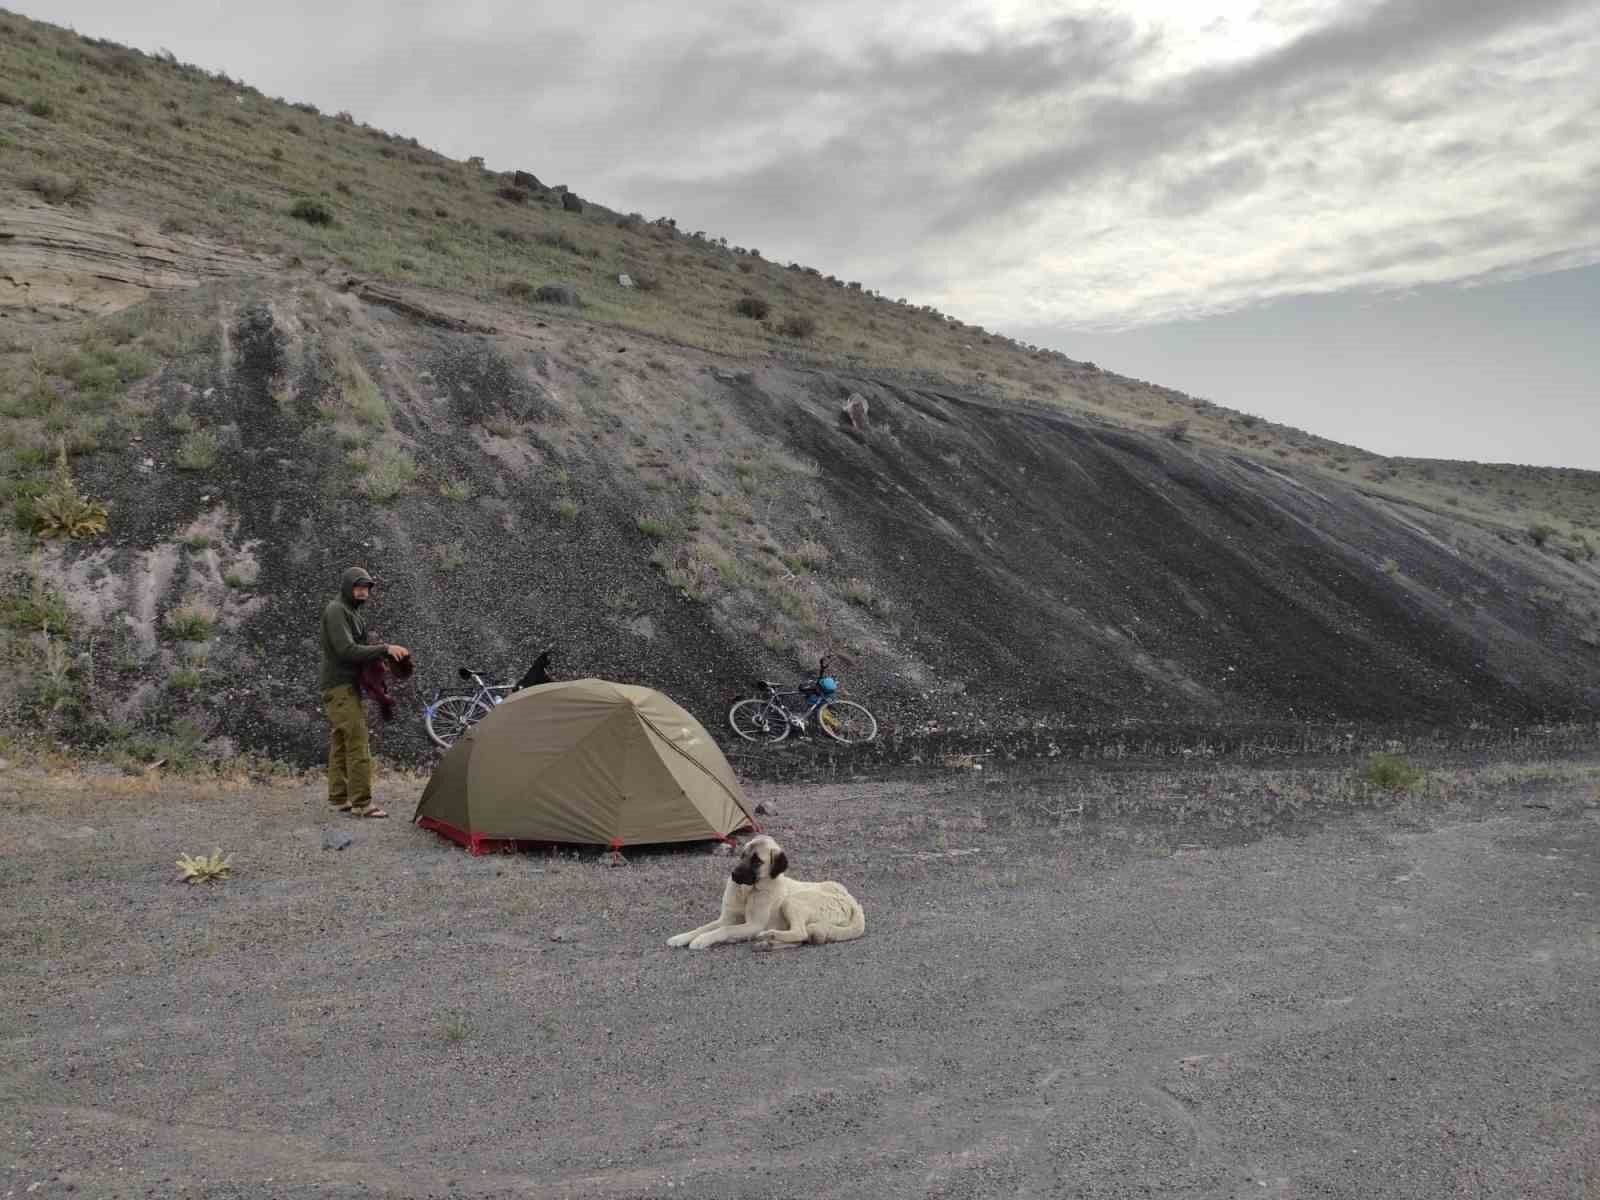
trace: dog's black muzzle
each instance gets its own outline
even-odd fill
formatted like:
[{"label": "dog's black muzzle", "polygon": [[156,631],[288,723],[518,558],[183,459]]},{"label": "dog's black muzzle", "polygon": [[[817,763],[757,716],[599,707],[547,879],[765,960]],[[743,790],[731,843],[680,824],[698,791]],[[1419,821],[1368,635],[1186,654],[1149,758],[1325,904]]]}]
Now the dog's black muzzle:
[{"label": "dog's black muzzle", "polygon": [[756,881],[756,871],[750,864],[741,862],[732,869],[731,878],[734,882],[743,886],[752,886]]}]

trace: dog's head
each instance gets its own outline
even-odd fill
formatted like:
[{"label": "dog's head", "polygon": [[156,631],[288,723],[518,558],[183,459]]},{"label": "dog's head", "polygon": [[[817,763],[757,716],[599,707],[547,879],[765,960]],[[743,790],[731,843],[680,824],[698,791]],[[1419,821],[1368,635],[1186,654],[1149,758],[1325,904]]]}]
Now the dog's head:
[{"label": "dog's head", "polygon": [[746,886],[754,886],[764,880],[774,879],[787,870],[788,862],[785,852],[779,843],[770,836],[760,835],[750,840],[742,849],[737,863],[730,874],[733,882]]}]

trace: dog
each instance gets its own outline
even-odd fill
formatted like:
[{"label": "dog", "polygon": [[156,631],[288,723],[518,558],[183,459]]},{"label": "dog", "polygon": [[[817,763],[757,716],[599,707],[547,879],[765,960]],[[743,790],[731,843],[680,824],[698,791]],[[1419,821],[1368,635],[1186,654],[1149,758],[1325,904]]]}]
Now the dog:
[{"label": "dog", "polygon": [[864,911],[852,895],[838,882],[803,882],[787,876],[788,859],[781,845],[770,836],[760,835],[746,843],[724,889],[719,917],[715,921],[669,938],[667,945],[701,950],[725,942],[753,940],[770,948],[844,941],[861,937],[865,929]]},{"label": "dog", "polygon": [[516,684],[514,691],[520,691],[530,687],[541,685],[552,681],[548,673],[548,668],[551,660],[552,650],[547,649],[538,656],[530,668]]}]

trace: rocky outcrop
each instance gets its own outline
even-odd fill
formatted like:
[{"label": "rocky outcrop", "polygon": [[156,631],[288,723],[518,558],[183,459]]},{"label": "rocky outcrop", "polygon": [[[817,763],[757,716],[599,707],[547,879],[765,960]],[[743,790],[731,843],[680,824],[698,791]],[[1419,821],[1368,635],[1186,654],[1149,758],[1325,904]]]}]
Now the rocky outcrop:
[{"label": "rocky outcrop", "polygon": [[120,218],[114,223],[101,220],[91,211],[39,204],[0,208],[0,313],[16,321],[117,312],[153,292],[194,286],[204,280],[263,273],[276,266],[272,260],[195,237],[161,233]]},{"label": "rocky outcrop", "polygon": [[562,206],[565,211],[576,213],[583,213],[585,206],[584,202],[574,193],[568,191],[562,193]]}]

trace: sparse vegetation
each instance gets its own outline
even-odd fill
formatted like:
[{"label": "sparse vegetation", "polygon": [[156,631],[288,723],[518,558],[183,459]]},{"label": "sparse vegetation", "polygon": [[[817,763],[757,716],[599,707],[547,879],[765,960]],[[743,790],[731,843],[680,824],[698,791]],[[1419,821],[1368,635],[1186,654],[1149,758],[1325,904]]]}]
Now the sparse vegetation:
[{"label": "sparse vegetation", "polygon": [[439,494],[445,499],[459,503],[464,503],[472,499],[475,494],[475,489],[473,484],[469,479],[446,479],[439,484]]},{"label": "sparse vegetation", "polygon": [[179,641],[202,642],[210,639],[215,633],[218,613],[208,606],[200,603],[187,603],[169,612],[164,623],[170,635]]},{"label": "sparse vegetation", "polygon": [[891,607],[889,601],[870,581],[857,577],[853,577],[844,581],[840,588],[841,595],[848,601],[880,617],[887,615]]},{"label": "sparse vegetation", "polygon": [[198,472],[208,471],[216,465],[220,444],[219,436],[211,429],[197,429],[183,436],[173,461],[180,470]]},{"label": "sparse vegetation", "polygon": [[661,540],[669,537],[672,531],[670,524],[649,513],[640,513],[635,522],[640,533],[653,540]]},{"label": "sparse vegetation", "polygon": [[579,514],[579,505],[570,497],[562,497],[553,502],[552,509],[558,517],[565,521],[575,520]]},{"label": "sparse vegetation", "polygon": [[733,310],[740,316],[756,320],[766,319],[770,311],[770,303],[763,299],[755,296],[742,296],[734,303]]},{"label": "sparse vegetation", "polygon": [[106,531],[109,512],[106,504],[83,496],[70,472],[65,443],[59,445],[57,469],[51,485],[32,498],[31,510],[34,532],[41,538],[81,539],[98,535]]},{"label": "sparse vegetation", "polygon": [[388,503],[405,491],[416,478],[417,467],[414,459],[406,452],[387,445],[381,445],[371,450],[358,450],[351,453],[351,461],[363,471],[357,486],[364,496],[376,503]]},{"label": "sparse vegetation", "polygon": [[462,543],[458,542],[435,545],[434,550],[435,557],[441,571],[451,573],[463,567],[467,560],[467,553]]},{"label": "sparse vegetation", "polygon": [[40,172],[29,176],[25,181],[24,186],[51,204],[56,205],[81,202],[88,198],[87,186],[80,177],[51,172]]},{"label": "sparse vegetation", "polygon": [[1366,783],[1381,790],[1392,792],[1406,792],[1414,790],[1421,785],[1425,777],[1424,772],[1410,764],[1407,760],[1395,753],[1381,750],[1369,756],[1362,773]]},{"label": "sparse vegetation", "polygon": [[180,871],[182,880],[190,884],[217,882],[224,880],[231,874],[231,857],[225,857],[220,848],[215,848],[211,855],[193,857],[182,853],[176,863]]},{"label": "sparse vegetation", "polygon": [[307,197],[303,197],[294,201],[289,210],[289,215],[298,220],[317,226],[331,226],[336,218],[330,205],[321,200]]},{"label": "sparse vegetation", "polygon": [[1552,525],[1541,523],[1536,523],[1528,526],[1527,533],[1535,546],[1542,547],[1559,531]]},{"label": "sparse vegetation", "polygon": [[779,332],[785,336],[798,339],[806,339],[814,336],[818,328],[818,324],[815,318],[805,314],[792,314],[783,319],[779,326]]}]

